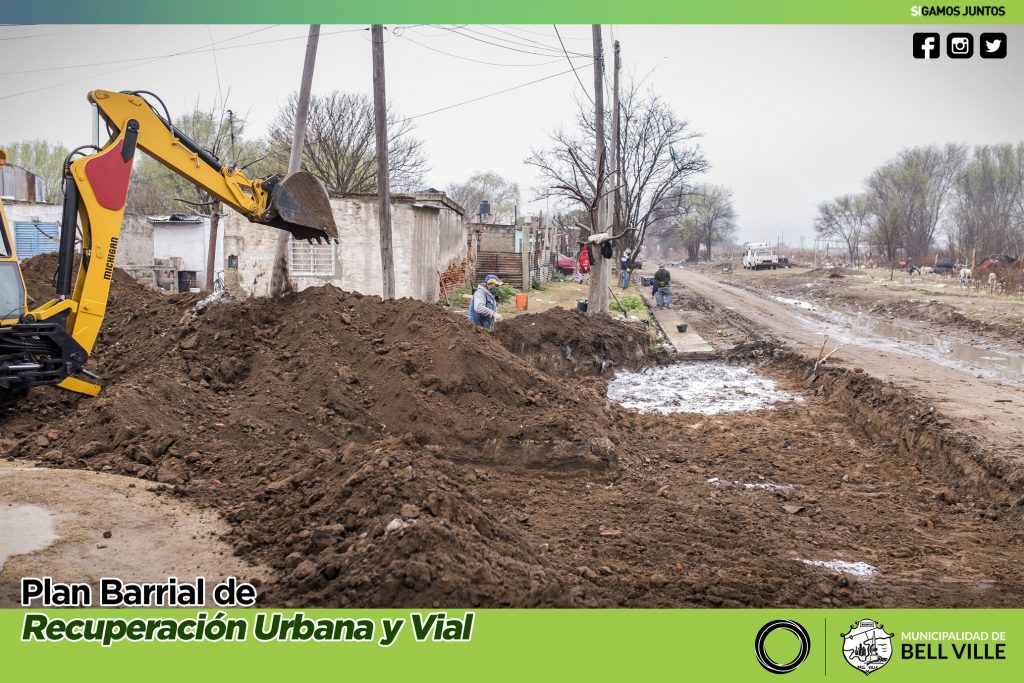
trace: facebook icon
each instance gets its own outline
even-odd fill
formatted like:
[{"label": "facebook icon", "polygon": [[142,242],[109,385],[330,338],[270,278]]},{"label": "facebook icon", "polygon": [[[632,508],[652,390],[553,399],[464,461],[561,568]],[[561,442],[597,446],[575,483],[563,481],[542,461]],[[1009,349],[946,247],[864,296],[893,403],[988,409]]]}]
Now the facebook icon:
[{"label": "facebook icon", "polygon": [[939,33],[915,33],[913,36],[913,56],[917,59],[935,59],[940,56],[939,37]]}]

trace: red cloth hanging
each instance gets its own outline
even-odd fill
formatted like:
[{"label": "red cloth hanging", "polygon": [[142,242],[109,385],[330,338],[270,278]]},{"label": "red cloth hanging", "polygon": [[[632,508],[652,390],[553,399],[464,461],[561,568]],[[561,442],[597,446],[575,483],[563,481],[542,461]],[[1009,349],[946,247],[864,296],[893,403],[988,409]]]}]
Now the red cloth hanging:
[{"label": "red cloth hanging", "polygon": [[581,248],[578,259],[579,273],[588,273],[591,267],[589,255],[586,248]]}]

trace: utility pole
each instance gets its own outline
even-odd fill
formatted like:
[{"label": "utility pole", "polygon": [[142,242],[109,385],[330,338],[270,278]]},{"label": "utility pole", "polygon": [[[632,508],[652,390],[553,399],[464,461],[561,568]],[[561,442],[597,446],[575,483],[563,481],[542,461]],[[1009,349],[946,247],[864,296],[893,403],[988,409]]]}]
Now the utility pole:
[{"label": "utility pole", "polygon": [[[524,293],[529,291],[532,287],[532,283],[530,275],[530,261],[529,257],[530,251],[530,233],[524,221],[524,225],[520,228],[521,232],[521,262],[522,278],[523,282],[522,289]],[[519,227],[518,207],[516,206],[514,214],[516,227]]]},{"label": "utility pole", "polygon": [[[592,234],[605,232],[608,226],[605,190],[605,175],[606,160],[604,128],[602,32],[600,24],[593,24],[592,29],[594,73],[594,89],[596,148],[596,178],[595,211],[592,215]],[[605,314],[608,303],[610,259],[606,259],[601,256],[601,244],[591,242],[593,258],[588,296],[588,315],[592,316]]]},{"label": "utility pole", "polygon": [[206,276],[205,289],[212,293],[214,290],[216,263],[216,249],[218,238],[219,222],[222,206],[220,201],[215,200],[212,204],[212,211],[209,218],[210,222],[206,268]]},{"label": "utility pole", "polygon": [[[292,145],[289,162],[288,176],[302,169],[301,165],[314,69],[320,31],[320,24],[311,24],[309,30],[300,88],[296,107]],[[271,296],[278,297],[290,291],[290,284],[288,276],[288,253],[291,242],[291,234],[285,231],[279,231],[274,266],[271,281]]]},{"label": "utility pole", "polygon": [[611,153],[614,190],[613,226],[613,234],[621,234],[620,214],[621,208],[621,151],[620,128],[619,79],[619,73],[621,68],[620,53],[620,43],[616,40],[614,45],[613,96],[612,131],[612,149]]},{"label": "utility pole", "polygon": [[374,23],[371,32],[372,42],[374,103],[376,143],[377,177],[379,206],[380,244],[382,269],[383,299],[395,299],[395,284],[390,205],[385,77],[383,46],[383,25]]}]

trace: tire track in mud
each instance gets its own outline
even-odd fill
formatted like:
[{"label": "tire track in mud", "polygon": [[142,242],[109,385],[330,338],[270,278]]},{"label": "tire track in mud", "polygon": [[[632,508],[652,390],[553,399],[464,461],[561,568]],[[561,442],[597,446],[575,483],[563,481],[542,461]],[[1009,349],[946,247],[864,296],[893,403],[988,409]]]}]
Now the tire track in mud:
[{"label": "tire track in mud", "polygon": [[[830,366],[861,368],[867,374],[898,386],[944,416],[954,431],[959,432],[964,440],[978,443],[971,449],[986,470],[997,474],[1016,487],[1024,469],[1024,439],[1020,427],[1024,420],[1024,388],[1012,386],[959,369],[937,364],[925,358],[849,343],[828,362]],[[673,275],[684,291],[704,299],[732,321],[738,316],[747,320],[734,323],[742,330],[754,326],[753,338],[775,338],[784,342],[797,354],[814,359],[822,339],[817,330],[811,330],[795,309],[745,289],[723,283],[689,270],[675,268]]]}]

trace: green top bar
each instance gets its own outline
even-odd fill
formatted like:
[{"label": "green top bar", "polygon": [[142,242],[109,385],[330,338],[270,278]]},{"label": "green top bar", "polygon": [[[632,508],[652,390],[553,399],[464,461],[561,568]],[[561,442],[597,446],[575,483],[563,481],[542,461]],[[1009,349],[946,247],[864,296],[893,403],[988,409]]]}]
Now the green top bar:
[{"label": "green top bar", "polygon": [[243,24],[266,23],[482,23],[759,24],[1024,24],[1024,0],[965,2],[937,0],[930,4],[923,0],[561,0],[520,0],[500,3],[481,0],[255,0],[239,3],[181,0],[162,2],[131,0],[35,0],[29,1],[1,0],[0,23],[224,23]]}]

